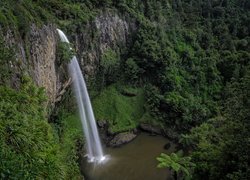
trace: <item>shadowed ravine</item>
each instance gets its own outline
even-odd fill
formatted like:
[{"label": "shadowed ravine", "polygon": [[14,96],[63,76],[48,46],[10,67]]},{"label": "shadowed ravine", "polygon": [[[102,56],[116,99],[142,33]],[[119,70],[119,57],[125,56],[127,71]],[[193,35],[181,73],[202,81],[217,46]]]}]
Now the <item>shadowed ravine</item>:
[{"label": "shadowed ravine", "polygon": [[150,136],[149,134],[141,133],[136,139],[129,143],[120,147],[116,148],[106,148],[105,152],[111,156],[110,160],[104,164],[95,165],[87,163],[86,160],[82,160],[82,165],[81,169],[85,176],[85,180],[142,180],[165,180],[170,177],[170,172],[166,169],[158,169],[156,157],[162,152],[167,153],[173,152],[175,147],[172,143],[170,150],[164,150],[164,145],[169,142],[166,138],[159,136]]}]

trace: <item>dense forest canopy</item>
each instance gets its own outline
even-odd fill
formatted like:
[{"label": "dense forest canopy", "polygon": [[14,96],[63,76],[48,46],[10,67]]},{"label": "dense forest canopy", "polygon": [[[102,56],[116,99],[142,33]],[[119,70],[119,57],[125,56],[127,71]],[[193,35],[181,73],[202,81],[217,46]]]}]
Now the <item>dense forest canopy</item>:
[{"label": "dense forest canopy", "polygon": [[[171,128],[178,134],[177,138],[187,152],[195,166],[193,173],[193,179],[250,179],[250,173],[249,163],[250,135],[250,26],[250,1],[246,0],[105,0],[15,0],[11,1],[3,0],[0,4],[0,126],[0,178],[64,178],[76,175],[79,171],[74,161],[76,157],[69,157],[70,169],[65,167],[63,154],[57,155],[60,151],[58,138],[60,130],[63,126],[62,117],[54,122],[48,123],[44,107],[44,96],[43,92],[26,79],[20,81],[20,87],[11,87],[11,77],[15,72],[10,63],[21,63],[13,56],[16,46],[10,47],[5,46],[5,32],[10,29],[21,36],[24,41],[32,23],[40,26],[44,24],[53,23],[71,33],[83,32],[82,25],[93,20],[97,14],[103,11],[116,12],[122,17],[135,22],[136,30],[131,36],[131,40],[121,52],[110,49],[102,55],[97,75],[94,81],[96,85],[91,88],[101,94],[94,104],[98,107],[106,96],[102,93],[108,91],[112,96],[116,96],[125,112],[120,113],[130,112],[139,118],[143,110],[139,108],[134,112],[128,104],[143,105],[147,115],[156,123],[166,128]],[[116,94],[115,85],[121,88],[129,86],[137,90],[142,97],[131,101],[124,100]],[[131,117],[130,123],[116,129],[116,125],[112,127],[114,131],[127,130],[137,125]],[[99,112],[97,107],[97,116],[106,116],[106,112]],[[25,70],[22,71],[21,77],[26,77]],[[64,54],[65,59],[71,56]],[[22,165],[16,168],[17,163]],[[23,106],[24,101],[28,107]],[[69,173],[72,168],[74,173]]]}]

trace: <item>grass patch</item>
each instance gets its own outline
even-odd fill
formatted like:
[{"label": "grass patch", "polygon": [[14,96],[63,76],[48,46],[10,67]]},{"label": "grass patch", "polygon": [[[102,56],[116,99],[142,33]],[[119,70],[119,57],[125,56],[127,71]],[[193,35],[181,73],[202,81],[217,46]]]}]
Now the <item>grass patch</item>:
[{"label": "grass patch", "polygon": [[82,126],[81,125],[80,119],[77,115],[73,114],[69,114],[63,113],[65,114],[61,115],[62,125],[60,129],[59,130],[60,137],[59,141],[60,145],[60,149],[62,161],[65,165],[64,170],[66,175],[66,179],[72,179],[73,176],[74,178],[75,179],[82,179],[80,171],[79,166],[77,163],[78,159],[77,149],[79,146],[82,147],[84,143],[83,138]]},{"label": "grass patch", "polygon": [[[93,107],[95,114],[97,120],[107,120],[109,123],[111,132],[121,132],[130,130],[136,128],[140,120],[144,113],[144,108],[145,98],[143,90],[140,88],[133,88],[119,85],[119,88],[116,87],[116,85],[111,85],[102,91],[99,95],[94,98],[93,103]],[[126,96],[121,93],[125,91],[133,92],[137,96]]]}]

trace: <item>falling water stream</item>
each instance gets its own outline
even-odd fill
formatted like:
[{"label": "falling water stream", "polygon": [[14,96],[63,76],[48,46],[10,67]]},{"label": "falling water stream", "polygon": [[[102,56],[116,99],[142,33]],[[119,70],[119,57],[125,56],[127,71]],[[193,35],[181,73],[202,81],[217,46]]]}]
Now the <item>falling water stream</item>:
[{"label": "falling water stream", "polygon": [[[76,57],[74,56],[70,62],[68,66],[70,75],[73,80],[73,87],[74,91],[77,101],[79,112],[86,140],[87,150],[87,156],[89,161],[91,162],[95,162],[99,163],[104,162],[105,158],[101,144],[100,140],[92,107],[84,79],[78,62]],[[69,42],[66,36],[61,30],[57,29],[58,33],[62,42],[70,43]]]}]

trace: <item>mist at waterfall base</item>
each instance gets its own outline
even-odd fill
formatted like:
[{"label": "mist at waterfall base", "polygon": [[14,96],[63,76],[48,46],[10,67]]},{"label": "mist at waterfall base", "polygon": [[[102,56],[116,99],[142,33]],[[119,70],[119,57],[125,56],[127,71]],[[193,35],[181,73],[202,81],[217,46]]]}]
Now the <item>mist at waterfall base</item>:
[{"label": "mist at waterfall base", "polygon": [[[105,162],[106,158],[106,156],[104,156],[103,151],[100,140],[99,134],[97,128],[95,119],[90,100],[84,79],[78,62],[76,57],[74,56],[68,65],[70,75],[73,80],[73,87],[76,98],[81,121],[84,132],[85,138],[86,138],[87,152],[88,161],[90,162],[101,163]],[[69,42],[66,36],[61,30],[57,29],[58,33],[62,42],[70,43]]]}]

